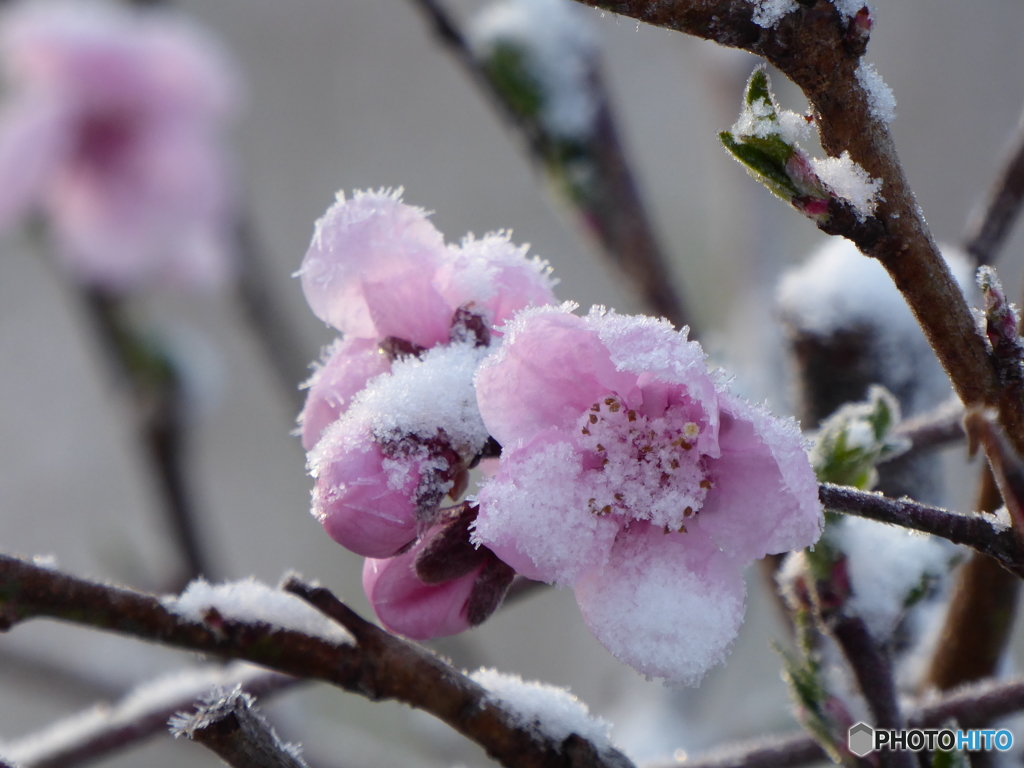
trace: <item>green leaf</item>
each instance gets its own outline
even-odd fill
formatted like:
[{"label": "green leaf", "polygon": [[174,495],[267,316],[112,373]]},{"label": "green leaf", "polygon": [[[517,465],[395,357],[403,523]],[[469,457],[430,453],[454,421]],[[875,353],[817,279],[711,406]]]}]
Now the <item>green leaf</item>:
[{"label": "green leaf", "polygon": [[[725,147],[745,168],[753,176],[775,194],[787,202],[801,193],[786,172],[785,161],[780,161],[779,157],[781,153],[778,147],[763,139],[737,138],[729,131],[724,131],[718,135]],[[788,149],[787,160],[794,150],[776,137],[779,144]]]}]

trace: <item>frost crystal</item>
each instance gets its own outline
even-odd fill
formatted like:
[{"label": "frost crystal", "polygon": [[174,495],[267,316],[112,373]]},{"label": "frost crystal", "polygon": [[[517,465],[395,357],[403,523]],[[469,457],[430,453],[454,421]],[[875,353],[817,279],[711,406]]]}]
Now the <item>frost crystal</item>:
[{"label": "frost crystal", "polygon": [[813,169],[821,181],[837,196],[849,202],[853,207],[861,221],[873,213],[878,200],[882,184],[881,180],[869,176],[863,168],[851,159],[848,151],[844,151],[840,157],[810,158]]},{"label": "frost crystal", "polygon": [[754,11],[752,19],[756,24],[766,29],[775,27],[782,18],[799,7],[796,0],[752,0]]},{"label": "frost crystal", "polygon": [[512,85],[517,91],[510,100],[521,109],[534,110],[547,131],[555,136],[585,138],[592,133],[598,105],[592,82],[597,43],[586,13],[567,0],[505,0],[487,8],[474,19],[469,31],[471,45],[477,57],[483,61],[499,84]]},{"label": "frost crystal", "polygon": [[873,65],[862,59],[856,71],[858,82],[867,93],[869,106],[872,116],[886,124],[892,123],[896,116],[896,99],[891,89],[884,81]]},{"label": "frost crystal", "polygon": [[520,676],[501,673],[494,669],[483,668],[469,675],[473,680],[487,690],[489,700],[511,713],[521,725],[560,744],[573,733],[589,740],[599,751],[611,748],[611,724],[604,719],[590,715],[588,707],[566,689],[536,682],[525,682]]}]

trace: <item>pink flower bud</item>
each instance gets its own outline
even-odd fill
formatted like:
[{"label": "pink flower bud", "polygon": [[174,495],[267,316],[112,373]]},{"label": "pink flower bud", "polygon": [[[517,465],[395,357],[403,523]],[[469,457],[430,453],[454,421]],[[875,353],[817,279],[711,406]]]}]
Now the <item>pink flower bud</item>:
[{"label": "pink flower bud", "polygon": [[469,603],[476,579],[483,569],[483,564],[465,575],[453,580],[428,586],[415,575],[415,560],[425,543],[421,541],[406,553],[389,559],[366,559],[363,570],[363,587],[367,597],[377,616],[386,629],[416,640],[423,640],[457,634],[472,626],[468,617]]},{"label": "pink flower bud", "polygon": [[435,274],[447,253],[442,236],[427,219],[424,210],[401,203],[400,193],[358,192],[349,201],[339,192],[337,202],[317,222],[313,238],[299,271],[305,296],[317,317],[350,336],[381,339],[391,335],[426,349],[447,342],[453,307],[439,294],[433,283]]},{"label": "pink flower bud", "polygon": [[308,389],[306,402],[298,420],[301,429],[302,445],[307,451],[312,449],[320,439],[322,432],[345,412],[352,400],[374,376],[390,371],[390,361],[374,340],[355,338],[343,341],[339,340],[325,349],[323,361],[305,385]]}]

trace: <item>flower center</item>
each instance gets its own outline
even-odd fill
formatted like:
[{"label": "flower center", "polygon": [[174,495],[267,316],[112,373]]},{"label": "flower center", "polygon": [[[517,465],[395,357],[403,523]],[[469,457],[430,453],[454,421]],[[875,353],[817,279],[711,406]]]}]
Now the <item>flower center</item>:
[{"label": "flower center", "polygon": [[589,510],[600,516],[612,514],[638,520],[647,520],[670,531],[686,532],[686,523],[698,513],[712,484],[708,479],[702,456],[695,445],[702,430],[701,425],[690,419],[684,407],[670,406],[662,417],[650,419],[639,412],[628,408],[616,396],[609,396],[591,407],[579,420],[578,445],[587,452],[583,482]]}]

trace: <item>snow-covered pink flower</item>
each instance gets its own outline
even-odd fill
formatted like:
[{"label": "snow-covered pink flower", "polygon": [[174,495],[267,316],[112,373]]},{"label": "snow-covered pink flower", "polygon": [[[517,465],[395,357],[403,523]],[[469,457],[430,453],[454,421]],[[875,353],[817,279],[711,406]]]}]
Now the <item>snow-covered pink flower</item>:
[{"label": "snow-covered pink flower", "polygon": [[802,447],[798,428],[733,395],[707,370],[702,349],[666,322],[594,310],[584,319],[565,306],[524,310],[507,328],[502,347],[483,364],[477,375],[478,402],[487,430],[503,447],[498,472],[479,492],[480,511],[472,537],[526,577],[572,586],[588,627],[614,655],[647,675],[693,684],[726,654],[743,618],[744,565],[767,554],[805,547],[817,540],[822,522],[815,477]]},{"label": "snow-covered pink flower", "polygon": [[14,6],[0,18],[0,59],[9,89],[0,117],[0,226],[11,226],[35,208],[47,214],[61,258],[82,281],[120,292],[156,282],[208,288],[221,282],[232,273],[233,194],[223,144],[223,131],[238,102],[238,83],[220,48],[202,32],[165,12],[141,11],[92,2],[42,2]]}]

